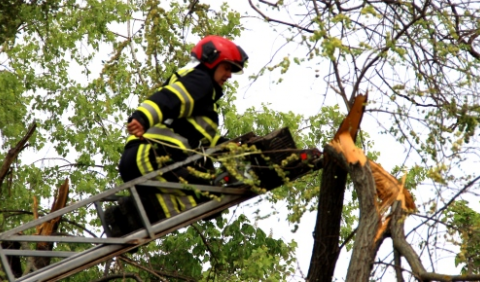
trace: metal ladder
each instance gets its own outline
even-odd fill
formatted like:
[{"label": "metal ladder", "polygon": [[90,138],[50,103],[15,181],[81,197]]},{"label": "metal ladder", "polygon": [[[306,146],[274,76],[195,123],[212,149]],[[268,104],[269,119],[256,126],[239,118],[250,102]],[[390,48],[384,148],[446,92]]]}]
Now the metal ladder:
[{"label": "metal ladder", "polygon": [[[152,186],[169,189],[185,189],[183,184],[152,180],[160,173],[164,173],[205,157],[201,155],[193,155],[186,160],[155,171],[89,198],[72,204],[64,208],[10,230],[0,233],[0,241],[15,242],[53,242],[65,244],[75,243],[96,244],[91,248],[81,252],[23,250],[13,250],[0,247],[0,258],[5,273],[9,281],[56,281],[74,274],[143,245],[190,224],[247,200],[258,195],[251,192],[248,186],[231,188],[203,185],[191,185],[199,190],[222,194],[220,201],[216,200],[209,201],[172,217],[153,224],[150,223],[137,191],[134,185]],[[133,198],[144,228],[119,238],[108,238],[60,236],[18,235],[27,230],[35,227],[43,223],[92,204],[96,207],[97,213],[105,226],[101,202],[110,199],[116,194],[125,190],[129,190]],[[62,258],[61,260],[18,278],[14,278],[7,256],[20,256],[29,257],[33,256]],[[217,148],[207,149],[205,154],[210,155],[221,150]]]}]

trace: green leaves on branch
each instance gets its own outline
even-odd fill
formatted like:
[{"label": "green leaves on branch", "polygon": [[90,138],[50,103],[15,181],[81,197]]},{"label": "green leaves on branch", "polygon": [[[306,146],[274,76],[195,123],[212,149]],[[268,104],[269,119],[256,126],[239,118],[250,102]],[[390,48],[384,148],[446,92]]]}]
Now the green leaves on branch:
[{"label": "green leaves on branch", "polygon": [[[469,207],[468,202],[464,200],[460,200],[448,207],[444,213],[444,221],[447,225],[448,229],[448,237],[450,242],[457,246],[460,250],[455,259],[455,265],[457,266],[462,265],[462,274],[480,273],[480,259],[477,254],[480,250],[480,214]],[[457,239],[459,235],[461,240]]]}]

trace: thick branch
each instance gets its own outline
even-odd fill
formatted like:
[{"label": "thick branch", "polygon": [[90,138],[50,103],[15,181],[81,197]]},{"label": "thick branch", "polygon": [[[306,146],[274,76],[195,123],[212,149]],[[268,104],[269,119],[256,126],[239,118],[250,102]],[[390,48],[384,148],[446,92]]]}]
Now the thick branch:
[{"label": "thick branch", "polygon": [[[331,281],[340,250],[339,245],[339,239],[341,216],[343,208],[343,202],[347,176],[346,171],[348,170],[347,159],[351,159],[345,155],[336,150],[340,148],[337,146],[335,150],[331,145],[325,145],[324,160],[322,179],[319,200],[313,252],[307,279],[309,281]],[[364,104],[368,96],[359,95],[356,99],[351,109],[335,135],[333,143],[338,144],[342,144],[341,140],[345,139],[350,140],[350,146],[346,146],[344,152],[358,151],[352,148],[364,111]],[[363,155],[361,163],[364,164],[366,159]]]},{"label": "thick branch", "polygon": [[394,248],[394,266],[397,279],[397,282],[404,282],[403,276],[402,275],[401,260],[401,256],[398,250]]},{"label": "thick branch", "polygon": [[19,141],[15,147],[9,150],[5,159],[2,166],[0,168],[0,191],[1,193],[1,188],[4,180],[10,169],[11,164],[15,161],[19,153],[24,149],[25,145],[28,140],[33,134],[35,131],[36,127],[36,123],[35,122],[30,125],[30,126],[25,136]]},{"label": "thick branch", "polygon": [[405,258],[409,264],[413,274],[417,277],[417,279],[424,282],[431,281],[440,281],[444,282],[455,281],[480,281],[480,275],[450,275],[428,272],[427,273],[418,255],[408,242],[406,241],[404,231],[404,223],[405,213],[401,207],[401,203],[397,201],[393,206],[393,210],[392,219],[390,223],[391,236],[393,241],[394,247]]},{"label": "thick branch", "polygon": [[414,274],[418,278],[426,272],[426,271],[418,256],[409,243],[405,240],[404,225],[403,227],[405,212],[401,209],[401,205],[398,201],[393,204],[393,211],[392,218],[390,222],[391,237],[393,241],[394,248],[407,260]]},{"label": "thick branch", "polygon": [[358,162],[350,166],[349,172],[359,199],[359,209],[360,211],[359,224],[353,249],[352,256],[348,270],[346,281],[369,281],[370,274],[376,254],[375,239],[381,223],[379,214],[377,210],[376,203],[377,198],[375,182],[368,162],[363,165]]}]

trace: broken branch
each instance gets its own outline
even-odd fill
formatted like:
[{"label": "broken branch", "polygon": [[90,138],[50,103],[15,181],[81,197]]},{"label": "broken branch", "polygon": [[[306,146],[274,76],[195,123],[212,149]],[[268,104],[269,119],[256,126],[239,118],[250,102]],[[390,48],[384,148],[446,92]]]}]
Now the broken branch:
[{"label": "broken branch", "polygon": [[1,167],[0,168],[0,194],[1,192],[1,188],[4,180],[10,169],[11,165],[16,159],[18,155],[25,147],[25,145],[30,137],[32,136],[35,131],[36,127],[36,123],[34,121],[30,126],[26,134],[17,144],[17,145],[9,150],[5,159]]}]

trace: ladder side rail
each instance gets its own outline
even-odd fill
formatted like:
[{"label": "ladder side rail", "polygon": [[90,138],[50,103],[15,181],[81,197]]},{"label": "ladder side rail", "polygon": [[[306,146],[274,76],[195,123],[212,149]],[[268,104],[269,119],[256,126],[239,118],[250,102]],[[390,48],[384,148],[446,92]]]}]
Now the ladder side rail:
[{"label": "ladder side rail", "polygon": [[5,273],[9,282],[11,282],[15,281],[15,278],[10,265],[6,256],[5,252],[6,250],[0,245],[0,260],[3,267]]},{"label": "ladder side rail", "polygon": [[[189,157],[185,160],[181,162],[175,163],[171,165],[161,169],[154,171],[125,183],[84,200],[80,201],[56,211],[42,217],[29,222],[25,224],[7,231],[0,233],[0,240],[36,226],[40,224],[58,217],[64,214],[97,201],[102,200],[103,198],[111,196],[121,191],[131,187],[135,185],[141,184],[146,181],[156,177],[160,173],[164,173],[169,171],[180,167],[191,162],[199,159],[203,157],[202,155],[194,155]],[[205,154],[210,154],[214,152],[221,150],[217,148],[213,148],[208,150],[207,150]]]},{"label": "ladder side rail", "polygon": [[[94,204],[99,220],[100,218],[101,224],[107,237],[112,237],[111,231],[109,228],[105,228],[105,226],[107,226],[105,217],[105,213],[102,207],[102,206],[101,202],[96,201]],[[103,200],[106,200],[106,198],[103,198]]]},{"label": "ladder side rail", "polygon": [[144,229],[137,231],[125,237],[127,239],[148,238],[142,241],[137,245],[110,245],[106,246],[102,245],[98,246],[75,255],[56,263],[45,267],[20,278],[18,281],[57,281],[90,267],[124,253],[141,245],[145,244],[199,220],[254,197],[255,193],[243,196],[236,196],[234,195],[224,196],[221,201],[213,200],[188,210],[168,219],[158,222],[151,227],[155,233],[154,238],[149,238],[147,231]]},{"label": "ladder side rail", "polygon": [[[36,235],[13,235],[8,237],[2,238],[3,241],[12,241],[35,242],[46,242],[69,243],[82,243],[103,244],[101,243],[110,244],[124,244],[129,242],[129,239],[119,238],[93,238],[89,237],[67,236]],[[200,187],[199,190],[213,192],[217,193],[221,193],[225,195],[229,194],[234,195],[243,195],[248,191],[248,188],[227,188],[213,187],[202,185],[195,185],[195,188]],[[167,189],[185,189],[183,184],[165,182],[153,181],[148,181],[142,185],[146,186],[150,186],[161,187]]]},{"label": "ladder side rail", "polygon": [[135,207],[137,210],[143,225],[145,228],[150,238],[154,238],[154,232],[152,229],[152,227],[145,210],[140,198],[140,197],[134,185],[130,189],[131,195],[132,195],[134,199],[134,203]]},{"label": "ladder side rail", "polygon": [[195,184],[184,184],[173,182],[163,182],[151,180],[148,180],[141,184],[143,186],[147,186],[160,187],[166,189],[171,189],[178,190],[176,189],[185,190],[186,185],[190,185],[196,189],[203,191],[218,193],[226,195],[242,195],[246,193],[250,189],[239,187],[224,187],[214,186]]},{"label": "ladder side rail", "polygon": [[81,237],[65,236],[43,235],[14,235],[3,240],[4,241],[32,242],[43,242],[66,243],[78,243],[99,244],[128,244],[131,240],[124,238],[99,238]]}]

